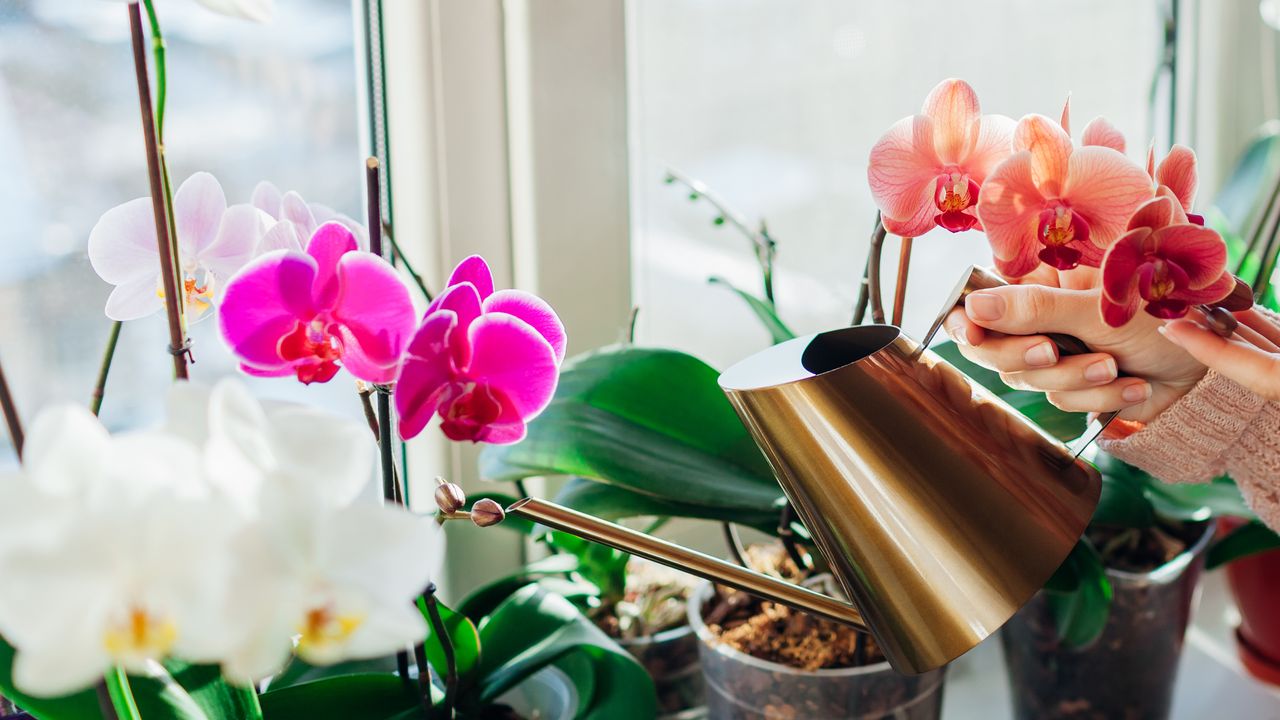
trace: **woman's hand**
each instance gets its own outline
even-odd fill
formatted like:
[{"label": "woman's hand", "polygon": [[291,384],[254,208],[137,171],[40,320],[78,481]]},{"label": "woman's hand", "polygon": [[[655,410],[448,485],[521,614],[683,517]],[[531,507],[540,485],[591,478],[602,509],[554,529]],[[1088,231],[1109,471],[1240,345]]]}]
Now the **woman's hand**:
[{"label": "woman's hand", "polygon": [[[1121,410],[1123,420],[1150,421],[1187,392],[1203,377],[1207,367],[1160,334],[1161,321],[1142,313],[1122,328],[1108,327],[1100,317],[1096,270],[1086,268],[1061,273],[1045,267],[1015,285],[970,294],[964,308],[951,312],[944,326],[966,358],[999,372],[1005,382],[1014,388],[1046,392],[1049,402],[1066,411],[1099,413]],[[1053,343],[1041,333],[1062,333],[1072,335],[1087,343],[1095,352],[1061,359]]]},{"label": "woman's hand", "polygon": [[1188,352],[1198,361],[1257,394],[1272,400],[1280,400],[1280,327],[1256,309],[1235,314],[1241,325],[1232,337],[1224,338],[1190,320],[1178,320],[1167,324],[1161,330],[1165,337]]}]

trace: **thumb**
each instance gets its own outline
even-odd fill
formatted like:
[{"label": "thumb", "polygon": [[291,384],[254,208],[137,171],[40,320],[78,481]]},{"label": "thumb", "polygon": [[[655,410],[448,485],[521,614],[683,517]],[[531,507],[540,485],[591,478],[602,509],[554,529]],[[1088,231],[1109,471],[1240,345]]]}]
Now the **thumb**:
[{"label": "thumb", "polygon": [[1096,330],[1101,322],[1096,291],[1072,290],[1033,285],[1015,285],[994,288],[972,293],[966,298],[965,309],[969,318],[982,327],[1006,334],[1021,335],[1044,333],[1064,333],[1077,336],[1092,334],[1089,330]]},{"label": "thumb", "polygon": [[1257,394],[1273,400],[1280,399],[1280,355],[1267,352],[1237,337],[1224,338],[1188,320],[1178,320],[1157,328],[1168,340],[1184,349],[1198,361]]}]

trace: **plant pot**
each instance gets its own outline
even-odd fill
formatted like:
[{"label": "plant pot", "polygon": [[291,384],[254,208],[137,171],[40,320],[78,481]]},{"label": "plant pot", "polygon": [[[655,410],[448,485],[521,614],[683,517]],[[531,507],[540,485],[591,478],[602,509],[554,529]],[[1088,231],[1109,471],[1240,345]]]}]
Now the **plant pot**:
[{"label": "plant pot", "polygon": [[863,667],[807,671],[759,659],[721,644],[702,621],[702,609],[713,593],[713,586],[706,582],[689,600],[690,625],[698,637],[703,673],[706,684],[708,716],[712,720],[762,719],[767,720],[798,720],[802,718],[876,720],[883,718],[897,720],[935,720],[940,716],[945,668],[913,676],[899,675],[885,662]]},{"label": "plant pot", "polygon": [[1113,588],[1112,608],[1103,632],[1092,644],[1082,648],[1067,648],[1061,644],[1046,593],[1040,592],[1005,625],[1000,634],[1010,681],[1015,716],[1021,720],[1120,718],[1127,720],[1161,720],[1169,716],[1181,650],[1208,544],[1214,533],[1214,522],[1206,523],[1201,536],[1184,552],[1153,571],[1139,573],[1108,569],[1106,574]]},{"label": "plant pot", "polygon": [[620,639],[616,641],[642,664],[653,679],[659,703],[659,718],[665,720],[684,720],[701,716],[705,698],[705,687],[699,659],[699,641],[691,626],[683,625],[653,635],[629,639]]},{"label": "plant pot", "polygon": [[[1250,673],[1259,679],[1274,685],[1280,685],[1280,615],[1277,611],[1277,600],[1280,596],[1280,549],[1244,557],[1227,565],[1226,570],[1229,584],[1241,617],[1241,623],[1237,630],[1237,647],[1243,664]],[[1244,523],[1233,518],[1223,520],[1224,532],[1229,532]]]},{"label": "plant pot", "polygon": [[518,716],[527,720],[572,720],[577,712],[579,700],[575,687],[564,672],[554,667],[547,667],[530,676],[526,680],[497,698],[496,703],[509,706]]}]

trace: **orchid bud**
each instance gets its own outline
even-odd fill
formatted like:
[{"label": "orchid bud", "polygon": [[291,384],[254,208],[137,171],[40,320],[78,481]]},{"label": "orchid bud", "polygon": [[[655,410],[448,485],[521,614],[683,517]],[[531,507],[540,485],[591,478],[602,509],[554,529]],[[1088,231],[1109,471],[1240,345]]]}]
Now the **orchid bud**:
[{"label": "orchid bud", "polygon": [[437,505],[444,514],[451,514],[457,512],[466,505],[466,496],[461,487],[456,484],[444,481],[437,477],[438,486],[435,491],[434,497]]},{"label": "orchid bud", "polygon": [[486,498],[478,501],[473,505],[470,513],[472,521],[479,527],[488,527],[502,522],[505,518],[505,511],[500,504],[491,499]]}]

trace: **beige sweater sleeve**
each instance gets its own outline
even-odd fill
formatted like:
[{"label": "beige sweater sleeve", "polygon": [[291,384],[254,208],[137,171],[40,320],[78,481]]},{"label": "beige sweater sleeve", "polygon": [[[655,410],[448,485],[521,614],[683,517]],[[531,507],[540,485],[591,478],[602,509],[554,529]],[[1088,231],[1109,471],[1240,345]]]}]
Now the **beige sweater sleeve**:
[{"label": "beige sweater sleeve", "polygon": [[1280,403],[1269,401],[1211,370],[1190,392],[1150,423],[1125,437],[1105,437],[1099,442],[1103,450],[1167,482],[1204,482],[1225,473],[1235,480],[1247,501],[1261,519],[1271,527],[1280,529]]}]

